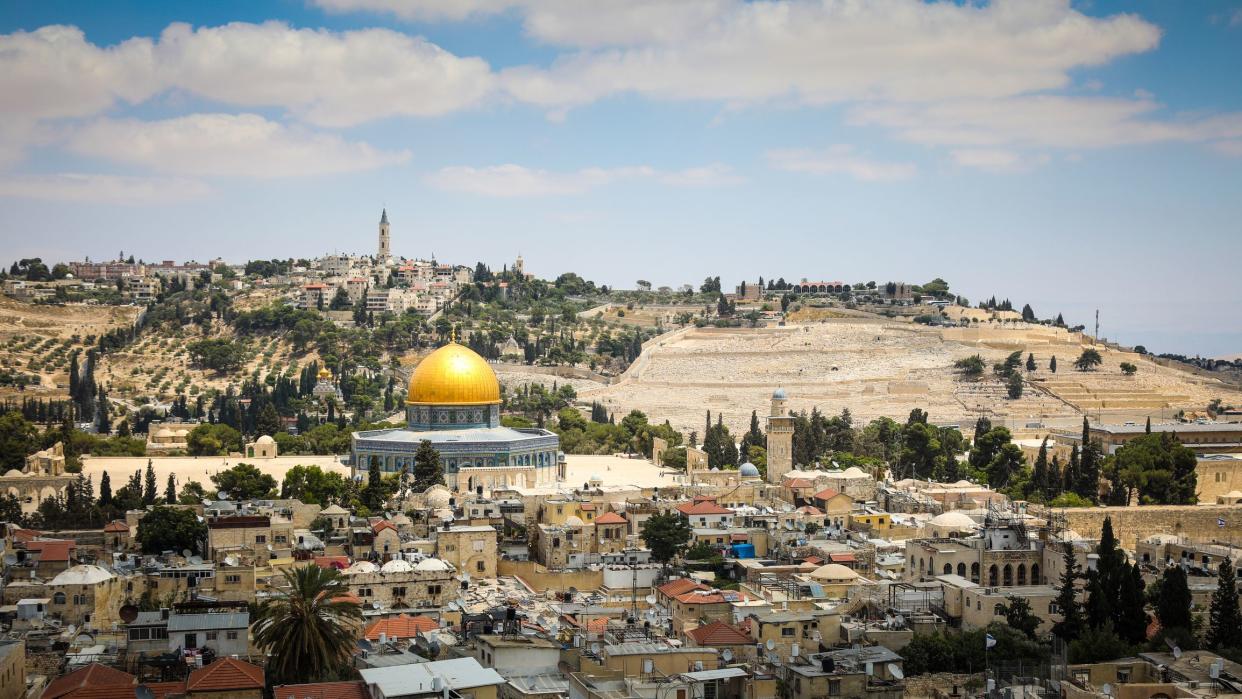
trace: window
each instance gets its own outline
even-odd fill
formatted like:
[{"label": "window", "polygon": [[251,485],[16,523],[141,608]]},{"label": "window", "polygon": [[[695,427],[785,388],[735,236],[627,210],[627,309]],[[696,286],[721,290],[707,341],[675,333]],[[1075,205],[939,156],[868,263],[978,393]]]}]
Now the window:
[{"label": "window", "polygon": [[1126,683],[1130,681],[1131,673],[1130,668],[1117,668],[1117,683]]},{"label": "window", "polygon": [[267,539],[266,535],[256,535],[255,540],[257,544],[265,544]]},{"label": "window", "polygon": [[274,538],[275,543],[286,543],[288,538],[284,535],[275,535]]},{"label": "window", "polygon": [[437,584],[438,585],[428,585],[428,595],[433,597],[441,594],[441,586]]},{"label": "window", "polygon": [[218,637],[218,632],[214,631],[206,631],[206,641],[216,641]]},{"label": "window", "polygon": [[1005,605],[998,603],[994,607],[994,615],[999,616],[1004,616],[1005,612]]},{"label": "window", "polygon": [[226,636],[227,640],[238,640],[238,631],[227,631]]},{"label": "window", "polygon": [[841,681],[838,679],[830,679],[828,683],[828,692],[829,696],[841,696]]},{"label": "window", "polygon": [[403,586],[399,587],[392,587],[392,596],[395,598],[405,598],[407,588]]},{"label": "window", "polygon": [[358,597],[368,597],[372,596],[372,590],[369,588],[359,588],[358,593]]},{"label": "window", "polygon": [[229,574],[225,576],[225,582],[235,584],[240,583],[240,575],[236,574]]},{"label": "window", "polygon": [[485,572],[485,563],[483,560],[479,560],[476,564],[477,572]]},{"label": "window", "polygon": [[790,637],[794,636],[794,629],[786,627],[787,628],[782,628],[781,633],[782,637]]}]

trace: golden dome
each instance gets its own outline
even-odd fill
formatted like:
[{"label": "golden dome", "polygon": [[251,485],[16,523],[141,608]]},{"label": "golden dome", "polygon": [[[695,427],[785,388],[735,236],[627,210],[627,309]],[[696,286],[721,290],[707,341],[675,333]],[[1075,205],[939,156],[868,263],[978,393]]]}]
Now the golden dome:
[{"label": "golden dome", "polygon": [[463,404],[467,405],[496,404],[500,402],[499,383],[494,371],[481,356],[463,345],[451,343],[436,350],[422,360],[413,371],[408,387],[407,404],[426,405],[440,405]]},{"label": "golden dome", "polygon": [[323,366],[318,372],[318,380],[329,380],[332,378],[332,374],[330,370]]}]

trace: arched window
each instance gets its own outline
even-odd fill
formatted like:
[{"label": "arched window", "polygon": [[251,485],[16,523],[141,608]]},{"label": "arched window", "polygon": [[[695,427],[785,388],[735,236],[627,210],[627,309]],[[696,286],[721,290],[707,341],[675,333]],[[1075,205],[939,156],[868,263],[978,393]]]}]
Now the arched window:
[{"label": "arched window", "polygon": [[988,586],[997,586],[998,582],[998,568],[994,563],[989,569]]},{"label": "arched window", "polygon": [[920,558],[919,561],[919,572],[921,576],[925,571],[925,563],[924,559]]},{"label": "arched window", "polygon": [[977,584],[980,582],[980,565],[977,561],[971,564],[970,571],[970,577],[971,581]]},{"label": "arched window", "polygon": [[1005,612],[1005,605],[998,603],[994,607],[994,615],[999,616],[1004,616]]},{"label": "arched window", "polygon": [[957,566],[957,575],[964,578],[966,575],[966,568],[964,562],[959,562]]},{"label": "arched window", "polygon": [[943,574],[948,575],[952,573],[952,563],[945,563],[943,567]]},{"label": "arched window", "polygon": [[1013,586],[1013,567],[1009,564],[1005,564],[1003,571],[1003,586]]},{"label": "arched window", "polygon": [[66,601],[66,597],[65,593],[61,592],[56,592],[53,597],[53,603],[59,605],[63,605]]},{"label": "arched window", "polygon": [[1032,563],[1030,570],[1030,580],[1032,585],[1036,585],[1040,584],[1040,569],[1038,563]]}]

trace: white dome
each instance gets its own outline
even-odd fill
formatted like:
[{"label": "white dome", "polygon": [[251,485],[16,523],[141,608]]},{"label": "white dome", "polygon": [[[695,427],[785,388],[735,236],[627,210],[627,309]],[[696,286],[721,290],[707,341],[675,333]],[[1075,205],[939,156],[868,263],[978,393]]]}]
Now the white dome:
[{"label": "white dome", "polygon": [[255,444],[261,444],[266,445],[275,443],[275,440],[271,436],[267,435],[263,435],[256,439]]},{"label": "white dome", "polygon": [[846,478],[858,478],[869,477],[868,473],[857,467],[852,466],[841,472],[841,477]]},{"label": "white dome", "polygon": [[749,462],[745,462],[739,468],[739,474],[743,477],[759,477],[760,473],[757,467],[753,464]]},{"label": "white dome", "polygon": [[432,572],[440,572],[450,570],[449,565],[440,559],[434,558],[426,558],[413,567],[415,571]]},{"label": "white dome", "polygon": [[787,394],[784,388],[777,388],[772,395],[772,399],[777,400],[787,400]]},{"label": "white dome", "polygon": [[385,563],[381,568],[381,572],[386,573],[394,573],[409,572],[415,569],[408,561],[400,559],[394,559]]},{"label": "white dome", "polygon": [[589,479],[589,482],[594,483],[602,483],[603,479],[599,474],[592,474]]},{"label": "white dome", "polygon": [[572,515],[568,516],[565,522],[566,526],[581,526],[584,524],[583,520],[576,516]]},{"label": "white dome", "polygon": [[821,580],[842,581],[848,581],[853,580],[859,577],[858,573],[843,565],[834,563],[832,563],[822,566],[811,573],[810,577]]},{"label": "white dome", "polygon": [[966,515],[955,511],[951,511],[943,513],[932,518],[929,522],[929,526],[945,531],[970,531],[976,529],[978,526],[973,519]]},{"label": "white dome", "polygon": [[350,574],[359,574],[374,573],[380,570],[374,563],[367,561],[357,561],[348,568],[346,572]]},{"label": "white dome", "polygon": [[429,509],[441,509],[447,507],[452,496],[451,492],[443,486],[437,485],[433,485],[423,492],[423,498],[425,503]]},{"label": "white dome", "polygon": [[93,585],[116,577],[104,568],[94,565],[76,565],[56,575],[48,584],[52,586],[65,585]]},{"label": "white dome", "polygon": [[4,477],[8,478],[21,477],[25,477],[27,474],[17,469],[11,469],[5,473]]}]

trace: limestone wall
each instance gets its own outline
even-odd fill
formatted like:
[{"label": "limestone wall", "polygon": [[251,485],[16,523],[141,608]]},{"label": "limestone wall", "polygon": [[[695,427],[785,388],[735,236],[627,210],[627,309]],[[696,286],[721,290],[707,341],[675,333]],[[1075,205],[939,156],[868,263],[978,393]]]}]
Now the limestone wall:
[{"label": "limestone wall", "polygon": [[596,590],[603,585],[603,572],[599,570],[580,570],[552,571],[534,561],[517,561],[502,559],[497,562],[497,576],[516,576],[530,588],[537,591],[565,591],[572,587],[582,591]]},{"label": "limestone wall", "polygon": [[[1159,533],[1179,534],[1197,540],[1227,540],[1231,538],[1242,540],[1242,505],[1191,505],[1187,506],[1161,506],[1074,508],[1056,510],[1056,514],[1064,513],[1067,527],[1088,538],[1099,538],[1104,517],[1111,516],[1114,532],[1124,547],[1133,551],[1137,540]],[[1224,519],[1225,527],[1218,526],[1218,519]]]}]

